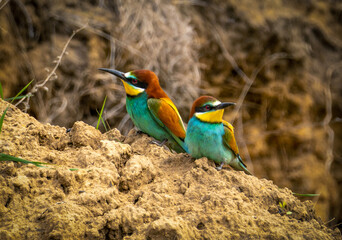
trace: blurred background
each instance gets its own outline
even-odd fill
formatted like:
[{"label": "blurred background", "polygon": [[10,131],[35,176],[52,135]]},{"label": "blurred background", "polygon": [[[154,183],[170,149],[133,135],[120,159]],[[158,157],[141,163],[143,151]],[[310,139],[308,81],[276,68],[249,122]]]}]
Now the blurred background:
[{"label": "blurred background", "polygon": [[0,79],[5,97],[14,97],[30,80],[35,79],[28,91],[35,85],[44,81],[60,59],[63,48],[74,30],[84,27],[70,42],[58,68],[49,81],[30,98],[29,105],[23,103],[18,106],[42,122],[71,128],[74,122],[80,120],[95,126],[105,97],[107,96],[104,117],[110,128],[117,128],[125,135],[133,126],[125,108],[125,94],[121,82],[109,74],[98,71],[100,67],[112,68],[125,72],[136,69],[150,69],[159,76],[161,84],[179,109],[184,121],[188,121],[189,108],[197,97],[204,94],[214,96],[220,100],[238,102],[237,106],[226,111],[224,118],[233,123],[242,157],[257,177],[269,179],[281,187],[287,187],[298,193],[319,193],[320,197],[302,198],[301,200],[312,200],[319,215],[328,226],[335,226],[342,223],[342,141],[342,2],[335,0],[263,0],[229,0],[225,1],[177,0],[172,1],[152,0],[141,1],[125,0],[90,0],[86,1],[66,0],[55,1],[43,0],[0,0]]}]

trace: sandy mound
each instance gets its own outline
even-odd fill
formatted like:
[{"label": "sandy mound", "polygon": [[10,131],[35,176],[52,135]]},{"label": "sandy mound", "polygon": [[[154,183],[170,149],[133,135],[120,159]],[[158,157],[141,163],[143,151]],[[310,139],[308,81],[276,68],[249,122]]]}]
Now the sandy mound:
[{"label": "sandy mound", "polygon": [[320,193],[320,198],[314,198],[316,212],[330,227],[342,222],[342,183],[342,125],[340,119],[342,115],[342,1],[330,1],[314,0],[262,1],[246,0],[178,1],[152,0],[148,1],[118,0],[109,1],[33,0],[3,1],[0,5],[0,79],[5,97],[14,97],[30,80],[35,79],[26,92],[30,91],[34,85],[43,81],[55,66],[55,62],[72,32],[87,23],[87,27],[76,35],[70,43],[55,76],[30,100],[29,105],[19,104],[21,110],[30,105],[29,114],[42,122],[69,128],[79,119],[93,126],[98,117],[97,111],[101,108],[103,101],[107,95],[104,117],[110,126],[118,128],[125,136],[133,126],[125,110],[124,91],[121,81],[108,74],[99,72],[98,67],[109,67],[124,71],[136,69],[149,69],[156,72],[163,88],[172,99],[186,123],[192,102],[200,95],[211,95],[222,101],[239,102],[243,97],[247,82],[241,75],[243,71],[253,82],[241,106],[225,111],[224,119],[231,121],[237,116],[233,125],[236,129],[236,136],[242,157],[256,176],[273,180],[279,187],[288,187],[298,193]]},{"label": "sandy mound", "polygon": [[[45,168],[10,162],[0,162],[0,239],[197,239],[265,239],[341,239],[340,231],[328,229],[316,215],[311,202],[301,202],[291,194],[290,189],[280,189],[270,181],[227,169],[217,172],[213,163],[205,158],[194,160],[186,154],[175,154],[166,149],[150,143],[151,139],[144,134],[139,134],[132,130],[127,137],[122,136],[119,131],[115,129],[103,134],[83,122],[76,122],[69,132],[59,126],[44,125],[12,106],[7,113],[0,139],[0,151],[32,161],[41,161],[53,164]],[[279,202],[286,202],[287,206],[281,210],[279,206]],[[0,114],[7,105],[1,100]]]}]

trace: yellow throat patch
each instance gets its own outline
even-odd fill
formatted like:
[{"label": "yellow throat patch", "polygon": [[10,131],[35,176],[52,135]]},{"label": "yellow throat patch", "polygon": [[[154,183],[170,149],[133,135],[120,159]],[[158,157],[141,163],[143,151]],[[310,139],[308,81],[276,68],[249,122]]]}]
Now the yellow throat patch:
[{"label": "yellow throat patch", "polygon": [[207,112],[199,113],[195,113],[195,116],[199,119],[204,122],[214,123],[218,123],[222,122],[223,112],[224,114],[224,109],[219,109],[219,110]]},{"label": "yellow throat patch", "polygon": [[130,95],[131,96],[135,96],[139,94],[144,91],[145,91],[145,89],[137,87],[135,87],[129,84],[123,80],[121,80],[123,83],[125,90],[126,94]]}]

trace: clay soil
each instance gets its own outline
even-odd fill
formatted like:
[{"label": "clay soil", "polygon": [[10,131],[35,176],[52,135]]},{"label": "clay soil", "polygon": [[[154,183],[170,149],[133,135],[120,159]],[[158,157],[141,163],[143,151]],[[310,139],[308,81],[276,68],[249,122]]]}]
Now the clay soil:
[{"label": "clay soil", "polygon": [[[62,127],[42,124],[32,117],[11,106],[6,115],[0,138],[0,152],[23,158],[27,160],[51,163],[45,167],[38,167],[34,165],[11,162],[0,162],[0,239],[261,239],[342,239],[339,230],[334,231],[326,227],[316,214],[311,201],[302,202],[292,195],[291,189],[277,187],[271,181],[228,169],[217,171],[213,163],[205,158],[195,160],[186,154],[177,154],[151,143],[151,138],[144,134],[140,134],[133,130],[125,137],[115,128],[103,135],[93,127],[82,122],[75,122],[70,131]],[[8,103],[0,101],[0,113],[3,112]],[[286,206],[282,209],[278,204],[286,202]]]},{"label": "clay soil", "polygon": [[[0,152],[30,160],[51,163],[45,168],[10,162],[0,162],[0,239],[117,239],[124,238],[139,239],[177,238],[222,239],[226,238],[319,239],[341,238],[335,227],[342,227],[342,120],[342,2],[333,0],[280,1],[230,0],[226,1],[174,0],[123,1],[25,0],[0,1],[0,77],[4,98],[14,97],[29,81],[34,80],[23,94],[29,93],[51,73],[60,58],[61,62],[52,77],[26,101],[7,112],[0,138]],[[241,107],[228,108],[223,118],[233,124],[241,156],[256,177],[250,177],[227,168],[220,172],[214,171],[212,162],[205,159],[195,160],[186,155],[172,153],[167,149],[150,144],[151,139],[132,130],[133,126],[125,109],[125,96],[122,82],[108,74],[97,70],[101,67],[114,68],[124,72],[136,69],[150,69],[158,75],[161,85],[173,100],[186,124],[192,102],[200,95],[211,95],[222,101],[241,102]],[[94,129],[105,97],[107,98],[103,116],[109,132],[100,124],[100,132]],[[314,193],[320,196],[296,199],[290,192]],[[62,59],[61,53],[71,34],[82,26],[86,27],[77,33],[68,45]],[[0,114],[8,104],[1,101]],[[287,207],[278,206],[285,201]]]},{"label": "clay soil", "polygon": [[[341,159],[342,153],[342,66],[342,2],[333,0],[325,1],[320,0],[256,1],[252,0],[172,1],[159,0],[139,1],[132,0],[118,1],[28,0],[16,1],[0,1],[0,80],[5,98],[14,97],[29,81],[34,80],[25,93],[32,91],[34,86],[43,82],[51,72],[60,56],[63,48],[73,31],[88,23],[70,42],[55,75],[24,104],[18,104],[19,108],[34,117],[40,122],[71,128],[76,121],[80,120],[95,127],[103,101],[107,96],[104,117],[110,128],[117,128],[124,136],[134,127],[125,109],[125,94],[121,82],[108,74],[99,72],[97,68],[106,67],[115,68],[124,72],[136,69],[150,69],[158,75],[161,85],[175,103],[186,124],[191,104],[200,95],[211,95],[223,101],[240,102],[242,107],[226,110],[224,118],[234,125],[241,156],[257,177],[273,180],[279,187],[287,187],[298,193],[317,193],[319,197],[306,199],[314,201],[316,213],[331,227],[339,226],[342,221],[342,163]],[[251,80],[246,80],[243,74]]]}]

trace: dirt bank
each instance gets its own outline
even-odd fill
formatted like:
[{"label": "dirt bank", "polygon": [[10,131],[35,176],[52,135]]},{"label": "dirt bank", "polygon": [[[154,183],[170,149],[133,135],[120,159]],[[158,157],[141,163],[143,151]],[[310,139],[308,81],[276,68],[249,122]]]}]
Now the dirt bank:
[{"label": "dirt bank", "polygon": [[[133,126],[125,110],[124,91],[121,82],[109,75],[98,72],[98,67],[109,67],[124,71],[143,68],[153,70],[158,74],[162,87],[170,94],[186,123],[191,104],[199,95],[210,94],[223,101],[238,101],[245,98],[234,122],[237,141],[243,158],[258,177],[273,180],[278,186],[288,187],[297,192],[308,193],[319,193],[320,197],[315,199],[315,208],[319,216],[333,226],[342,222],[342,206],[339,201],[342,197],[342,121],[342,34],[342,3],[338,1],[309,0],[267,1],[242,0],[182,1],[151,0],[147,1],[74,1],[23,0],[19,1],[1,1],[0,6],[0,79],[5,97],[13,97],[30,81],[34,79],[32,86],[43,81],[52,70],[71,32],[88,23],[87,27],[76,35],[70,43],[55,76],[31,98],[29,105],[18,105],[22,110],[29,106],[28,113],[42,122],[70,128],[77,119],[94,126],[98,117],[97,113],[107,95],[104,117],[112,128],[116,127],[125,135]],[[238,110],[233,108],[225,113],[225,120],[234,121],[232,112]],[[242,75],[244,72],[253,83],[243,98],[244,92],[249,83]]]},{"label": "dirt bank", "polygon": [[[0,139],[0,152],[9,154],[29,160],[51,163],[48,167],[39,167],[10,162],[0,162],[0,239],[197,239],[342,239],[338,230],[333,231],[325,226],[315,213],[312,202],[301,202],[291,194],[291,190],[279,188],[270,181],[227,169],[217,172],[213,163],[205,158],[195,160],[185,154],[175,154],[164,148],[151,144],[151,138],[143,134],[139,134],[132,130],[127,137],[123,136],[115,129],[103,134],[83,122],[76,122],[68,133],[65,128],[40,123],[35,119],[11,106],[6,115]],[[7,103],[0,101],[0,114],[5,108]],[[279,207],[279,202],[287,204],[283,209]]]}]

